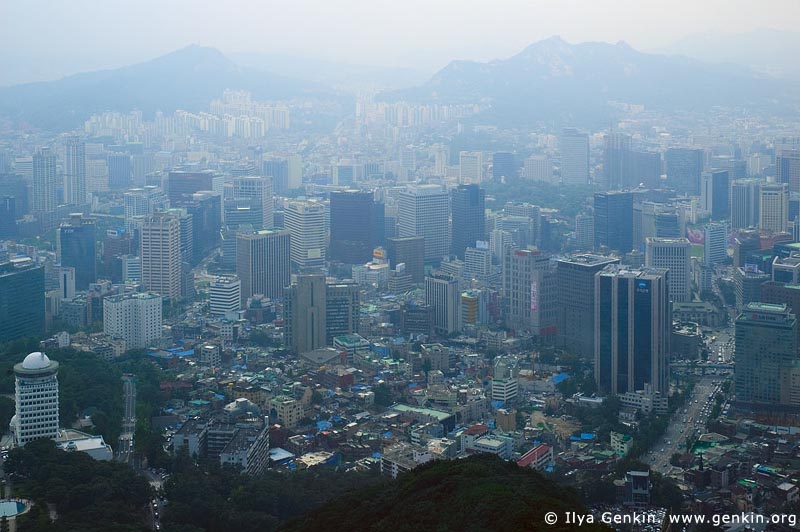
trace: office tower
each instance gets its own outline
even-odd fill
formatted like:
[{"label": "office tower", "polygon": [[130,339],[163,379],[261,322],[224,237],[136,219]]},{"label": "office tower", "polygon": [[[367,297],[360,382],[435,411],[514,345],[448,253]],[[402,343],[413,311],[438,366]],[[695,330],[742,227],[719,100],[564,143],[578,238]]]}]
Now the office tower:
[{"label": "office tower", "polygon": [[159,210],[164,210],[169,208],[169,202],[166,196],[160,188],[152,185],[141,188],[136,188],[130,189],[123,194],[123,205],[125,222],[125,226],[128,231],[133,231],[136,226],[136,218],[152,214]]},{"label": "office tower", "polygon": [[94,218],[88,218],[79,213],[71,214],[69,219],[62,223],[58,231],[58,248],[61,265],[75,268],[76,290],[87,290],[90,284],[95,282],[97,278],[96,229],[96,223]]},{"label": "office tower", "polygon": [[668,148],[665,153],[665,161],[667,180],[667,184],[679,193],[691,196],[700,196],[700,179],[704,166],[704,155],[703,150],[699,149],[685,148]]},{"label": "office tower", "polygon": [[595,378],[598,388],[605,393],[619,394],[644,390],[646,385],[665,396],[669,393],[667,357],[670,351],[670,338],[672,330],[671,307],[669,300],[669,274],[666,270],[646,268],[634,269],[618,265],[609,265],[595,276]]},{"label": "office tower", "polygon": [[619,259],[589,254],[580,254],[559,259],[556,264],[558,324],[557,344],[582,357],[593,359],[594,355],[595,297],[595,275],[608,265],[619,263]]},{"label": "office tower", "polygon": [[141,282],[142,278],[142,264],[141,257],[132,255],[123,255],[119,257],[121,264],[121,273],[120,280],[123,282]]},{"label": "office tower", "polygon": [[425,278],[425,303],[433,310],[433,326],[436,334],[444,337],[461,331],[461,294],[458,279],[448,275],[437,275]]},{"label": "office tower", "polygon": [[108,155],[107,159],[108,171],[108,184],[111,189],[123,189],[131,186],[132,178],[132,167],[130,154],[124,153],[114,153]]},{"label": "office tower", "polygon": [[603,161],[604,175],[604,184],[607,189],[614,190],[625,188],[629,188],[633,185],[629,181],[629,171],[631,152],[631,136],[626,134],[617,132],[604,135],[604,157]]},{"label": "office tower", "polygon": [[788,309],[786,305],[777,305],[761,303],[749,303],[736,319],[735,334],[735,354],[734,385],[736,402],[757,408],[775,406],[781,404],[783,374],[795,367],[800,359],[797,353],[796,317]]},{"label": "office tower", "polygon": [[450,244],[449,220],[450,210],[450,196],[437,185],[420,185],[399,193],[398,204],[398,217],[399,237],[424,236],[425,251],[424,255],[425,261],[438,261],[449,254]]},{"label": "office tower", "polygon": [[32,441],[40,439],[53,439],[58,436],[59,422],[59,399],[58,374],[59,362],[49,359],[45,353],[39,352],[34,352],[27,355],[23,361],[14,365],[15,385],[15,414],[11,421],[11,428],[15,446],[21,447]]},{"label": "office tower", "polygon": [[287,157],[288,173],[288,187],[290,191],[301,187],[303,179],[302,168],[302,157],[297,154]]},{"label": "office tower", "polygon": [[704,265],[712,268],[717,265],[726,263],[728,259],[727,248],[727,243],[728,233],[726,224],[722,223],[709,223],[704,226]]},{"label": "office tower", "polygon": [[713,171],[701,173],[701,208],[710,214],[712,219],[718,221],[728,220],[730,212],[730,201],[729,172],[726,170],[711,170]]},{"label": "office tower", "polygon": [[604,247],[624,253],[633,249],[633,193],[614,191],[612,192],[602,192],[594,194],[594,240],[595,250]]},{"label": "office tower", "polygon": [[200,172],[180,171],[172,171],[167,175],[166,184],[166,188],[167,196],[172,206],[182,206],[186,202],[191,202],[195,193],[202,191],[213,191],[219,189],[224,178],[224,176],[216,174],[213,170],[205,170]]},{"label": "office tower", "polygon": [[775,233],[780,232],[786,232],[788,229],[789,207],[789,185],[785,183],[764,183],[760,186],[759,203],[759,228],[763,231],[767,231]]},{"label": "office tower", "polygon": [[577,214],[575,221],[575,241],[577,249],[584,251],[590,251],[594,249],[594,216],[589,214]]},{"label": "office tower", "polygon": [[749,230],[745,231],[739,231],[734,240],[734,246],[733,267],[744,267],[749,261],[750,254],[761,249],[761,242],[760,235],[758,230]]},{"label": "office tower", "polygon": [[450,202],[452,221],[452,228],[451,232],[452,238],[450,252],[463,260],[466,247],[475,247],[477,241],[485,241],[485,191],[477,185],[460,185],[450,191]]},{"label": "office tower", "polygon": [[292,238],[288,230],[260,230],[252,232],[240,232],[236,234],[236,272],[241,284],[241,304],[243,308],[249,298],[258,294],[274,299],[281,299],[284,295],[284,289],[291,283],[291,242]]},{"label": "office tower", "polygon": [[[771,271],[772,281],[795,285],[800,284],[800,253],[792,252],[789,257],[775,256],[772,261],[772,269]],[[763,284],[762,286],[762,294],[763,292]]]},{"label": "office tower", "polygon": [[75,296],[76,289],[75,288],[75,268],[62,266],[57,268],[59,285],[59,297],[63,300],[72,300]]},{"label": "office tower", "polygon": [[486,279],[492,272],[491,252],[488,248],[488,243],[484,242],[480,248],[476,248],[470,247],[465,250],[464,267],[464,274],[469,279]]},{"label": "office tower", "polygon": [[204,258],[215,248],[219,246],[221,225],[221,197],[218,193],[210,191],[201,191],[192,194],[191,201],[183,202],[183,207],[192,219],[193,235],[193,263],[198,263]]},{"label": "office tower", "polygon": [[56,156],[47,148],[41,148],[33,157],[32,202],[32,211],[35,213],[42,213],[51,212],[55,210],[57,206],[56,193]]},{"label": "office tower", "polygon": [[64,189],[64,203],[70,205],[81,205],[85,204],[87,200],[85,143],[79,137],[69,137],[65,143]]},{"label": "office tower", "polygon": [[152,293],[143,292],[120,295],[108,296],[103,299],[103,323],[104,333],[111,337],[124,340],[126,349],[142,349],[150,347],[162,337],[162,297]]},{"label": "office tower", "polygon": [[482,182],[483,160],[483,156],[482,152],[470,152],[462,151],[459,155],[459,183],[464,184],[468,184],[473,183],[478,184]]},{"label": "office tower", "polygon": [[241,301],[241,281],[236,277],[221,277],[212,281],[209,287],[209,310],[212,315],[219,316],[224,316],[232,313],[236,313],[242,308]]},{"label": "office tower", "polygon": [[305,270],[324,267],[326,258],[326,216],[324,203],[293,201],[286,206],[284,213],[284,227],[291,233],[291,256],[292,264],[300,270]]},{"label": "office tower", "polygon": [[587,135],[574,129],[565,129],[562,134],[559,141],[559,147],[561,155],[561,181],[565,184],[587,184],[589,177],[589,140]]},{"label": "office tower", "polygon": [[551,182],[553,177],[552,164],[548,156],[544,155],[537,155],[525,159],[524,170],[525,178],[529,180]]},{"label": "office tower", "polygon": [[645,261],[646,268],[665,269],[669,271],[669,297],[672,302],[691,302],[691,272],[690,268],[691,254],[691,245],[687,238],[672,239],[656,238],[648,238],[646,242]]},{"label": "office tower", "polygon": [[272,178],[273,188],[273,193],[277,195],[283,195],[290,189],[289,176],[289,164],[286,159],[282,159],[270,157],[262,161],[262,175]]},{"label": "office tower", "polygon": [[506,325],[520,331],[528,331],[537,336],[552,336],[556,334],[557,318],[556,297],[556,276],[549,257],[536,250],[507,248],[503,257],[502,282],[506,311]]},{"label": "office tower", "polygon": [[320,274],[296,275],[296,281],[286,288],[284,311],[286,324],[285,339],[287,346],[292,352],[300,354],[326,346],[326,287],[325,276]]},{"label": "office tower", "polygon": [[746,263],[744,267],[735,267],[733,276],[736,301],[736,308],[741,312],[750,302],[759,302],[761,295],[761,288],[763,284],[771,280],[770,274],[760,270],[756,264],[750,264]]},{"label": "office tower", "polygon": [[142,267],[142,281],[147,290],[157,293],[172,302],[177,301],[181,294],[181,260],[180,237],[180,220],[171,214],[163,213],[157,213],[144,217],[140,236]]},{"label": "office tower", "polygon": [[375,201],[373,192],[369,191],[346,190],[330,192],[330,260],[348,264],[362,264],[371,260],[373,249],[381,245],[383,241],[384,227],[384,205]]},{"label": "office tower", "polygon": [[[274,226],[273,219],[273,208],[272,179],[269,177],[261,177],[249,175],[233,178],[229,190],[230,196],[225,198],[226,202],[230,199],[234,200],[247,201],[256,214],[257,218],[253,223],[257,228],[264,229],[269,229]],[[225,221],[226,225],[231,225],[226,215]]]},{"label": "office tower", "polygon": [[413,236],[409,237],[387,238],[387,255],[389,260],[390,268],[396,269],[399,264],[405,264],[405,269],[411,276],[413,283],[421,283],[424,281],[425,243],[424,237],[420,236]]},{"label": "office tower", "polygon": [[492,401],[500,401],[505,404],[515,401],[518,395],[518,388],[519,384],[518,380],[514,375],[511,369],[502,359],[498,359],[495,364],[491,385],[491,397]]},{"label": "office tower", "polygon": [[492,165],[492,175],[493,179],[498,180],[502,178],[515,178],[518,176],[517,167],[514,154],[507,152],[497,152],[493,154]]},{"label": "office tower", "polygon": [[800,193],[800,150],[793,149],[791,150],[780,150],[777,155],[776,160],[776,179],[778,183],[787,184],[790,192],[795,194]]},{"label": "office tower", "polygon": [[650,188],[660,188],[661,184],[662,164],[660,152],[646,151],[631,151],[627,179],[631,187],[643,185]]},{"label": "office tower", "polygon": [[730,209],[731,217],[731,230],[746,229],[758,226],[760,221],[759,207],[760,201],[760,187],[763,181],[756,179],[738,179],[731,182],[731,205]]},{"label": "office tower", "polygon": [[326,283],[325,290],[325,331],[326,345],[332,345],[334,338],[358,332],[360,315],[360,293],[359,286],[352,282]]},{"label": "office tower", "polygon": [[0,263],[0,343],[27,337],[39,337],[44,333],[45,317],[45,295],[44,267],[38,266],[29,258],[13,258],[8,262]]}]

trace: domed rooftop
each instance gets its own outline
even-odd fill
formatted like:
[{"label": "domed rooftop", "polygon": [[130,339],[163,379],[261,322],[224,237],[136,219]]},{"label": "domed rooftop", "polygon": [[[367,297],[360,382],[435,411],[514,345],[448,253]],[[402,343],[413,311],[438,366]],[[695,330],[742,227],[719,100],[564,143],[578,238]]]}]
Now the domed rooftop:
[{"label": "domed rooftop", "polygon": [[48,368],[51,364],[49,357],[43,352],[32,352],[26,356],[22,363],[22,368],[29,370],[36,370]]}]

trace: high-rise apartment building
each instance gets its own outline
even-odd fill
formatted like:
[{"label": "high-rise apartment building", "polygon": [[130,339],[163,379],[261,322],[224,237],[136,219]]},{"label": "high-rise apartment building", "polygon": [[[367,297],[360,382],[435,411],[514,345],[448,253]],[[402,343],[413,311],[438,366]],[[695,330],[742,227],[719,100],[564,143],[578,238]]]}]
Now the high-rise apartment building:
[{"label": "high-rise apartment building", "polygon": [[621,394],[645,389],[648,384],[653,391],[668,394],[668,358],[672,323],[669,298],[669,273],[662,269],[633,269],[618,265],[609,265],[595,276],[595,378],[598,388],[605,393]]},{"label": "high-rise apartment building", "polygon": [[450,191],[450,207],[452,219],[451,239],[451,254],[463,259],[466,248],[475,246],[477,241],[485,241],[485,191],[477,185],[460,185]]},{"label": "high-rise apartment building", "polygon": [[565,184],[584,184],[588,182],[589,178],[589,138],[586,134],[570,128],[564,130],[559,140],[559,148],[561,156],[561,181]]},{"label": "high-rise apartment building", "polygon": [[325,265],[326,255],[326,209],[324,204],[310,201],[290,201],[284,211],[284,227],[291,235],[291,259],[294,266],[301,271],[321,268]]},{"label": "high-rise apartment building", "polygon": [[179,218],[168,213],[156,213],[144,217],[142,225],[140,241],[141,245],[140,255],[142,262],[142,281],[147,290],[158,294],[172,302],[177,301],[181,295],[181,235]]},{"label": "high-rise apartment building", "polygon": [[556,264],[558,324],[557,344],[568,349],[581,357],[594,358],[595,294],[595,275],[608,265],[618,263],[619,259],[597,255],[581,254],[559,259]]},{"label": "high-rise apartment building", "polygon": [[57,183],[56,162],[56,156],[47,148],[42,148],[33,156],[32,203],[32,211],[36,213],[45,213],[54,211],[57,207],[56,188]]},{"label": "high-rise apartment building", "polygon": [[121,295],[108,296],[103,299],[103,326],[105,335],[124,340],[126,349],[142,349],[151,347],[153,343],[160,339],[162,334],[162,297],[152,293],[133,293]]},{"label": "high-rise apartment building", "polygon": [[691,245],[687,238],[670,239],[658,238],[648,238],[646,242],[645,264],[648,268],[665,269],[669,271],[669,297],[672,302],[691,302],[691,272],[690,268],[691,254]]},{"label": "high-rise apartment building", "polygon": [[780,232],[786,232],[788,229],[789,207],[789,185],[785,183],[764,183],[760,186],[759,203],[759,228],[763,231],[767,231],[775,233]]},{"label": "high-rise apartment building", "polygon": [[749,303],[736,318],[735,335],[735,355],[734,386],[736,402],[757,407],[768,408],[782,403],[782,386],[792,385],[782,380],[782,375],[792,371],[800,359],[797,352],[796,318],[784,304],[779,305],[760,303]]},{"label": "high-rise apartment building", "polygon": [[44,352],[34,352],[27,355],[23,361],[14,365],[15,385],[15,414],[11,421],[11,429],[15,445],[21,447],[32,441],[45,438],[53,439],[57,437],[59,426],[59,402],[58,373],[59,363],[50,359]]},{"label": "high-rise apartment building", "polygon": [[450,196],[437,185],[420,185],[399,193],[398,204],[398,215],[399,237],[423,236],[425,249],[424,255],[425,261],[438,261],[449,254],[450,248],[450,232],[449,228]]},{"label": "high-rise apartment building", "polygon": [[62,266],[75,268],[75,284],[77,290],[87,290],[90,284],[95,282],[97,278],[96,229],[95,219],[86,217],[79,213],[70,215],[69,219],[62,223],[58,231],[58,250]]},{"label": "high-rise apartment building", "polygon": [[292,238],[288,230],[261,230],[252,232],[241,232],[236,235],[236,272],[241,284],[241,307],[245,305],[248,298],[258,294],[274,299],[282,299],[284,295],[284,289],[291,284],[291,242]]},{"label": "high-rise apartment building", "polygon": [[65,143],[64,186],[64,203],[70,205],[82,205],[87,202],[86,165],[85,144],[79,137],[69,137]]}]

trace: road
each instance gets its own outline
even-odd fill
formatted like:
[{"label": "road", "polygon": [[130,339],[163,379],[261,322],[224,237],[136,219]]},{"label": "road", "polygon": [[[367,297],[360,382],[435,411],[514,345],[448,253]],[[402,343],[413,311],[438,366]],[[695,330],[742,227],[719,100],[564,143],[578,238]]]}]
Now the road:
[{"label": "road", "polygon": [[122,377],[123,385],[123,391],[124,411],[122,423],[122,430],[118,441],[117,452],[117,460],[128,464],[133,454],[133,441],[136,423],[136,379],[134,375],[127,374]]},{"label": "road", "polygon": [[669,473],[672,468],[669,462],[672,454],[685,452],[686,448],[682,446],[688,437],[694,432],[698,434],[704,433],[709,414],[714,403],[713,396],[720,386],[713,383],[721,381],[723,377],[711,375],[703,377],[697,382],[691,395],[685,404],[675,412],[663,437],[655,443],[644,459],[653,469],[663,474]]}]

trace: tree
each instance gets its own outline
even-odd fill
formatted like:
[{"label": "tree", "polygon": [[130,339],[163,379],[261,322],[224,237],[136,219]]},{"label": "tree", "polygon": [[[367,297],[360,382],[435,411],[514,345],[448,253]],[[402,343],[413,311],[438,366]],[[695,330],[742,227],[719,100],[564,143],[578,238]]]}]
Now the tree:
[{"label": "tree", "polygon": [[381,383],[373,389],[375,397],[375,404],[382,407],[387,407],[393,405],[393,396],[389,387],[385,383]]}]

